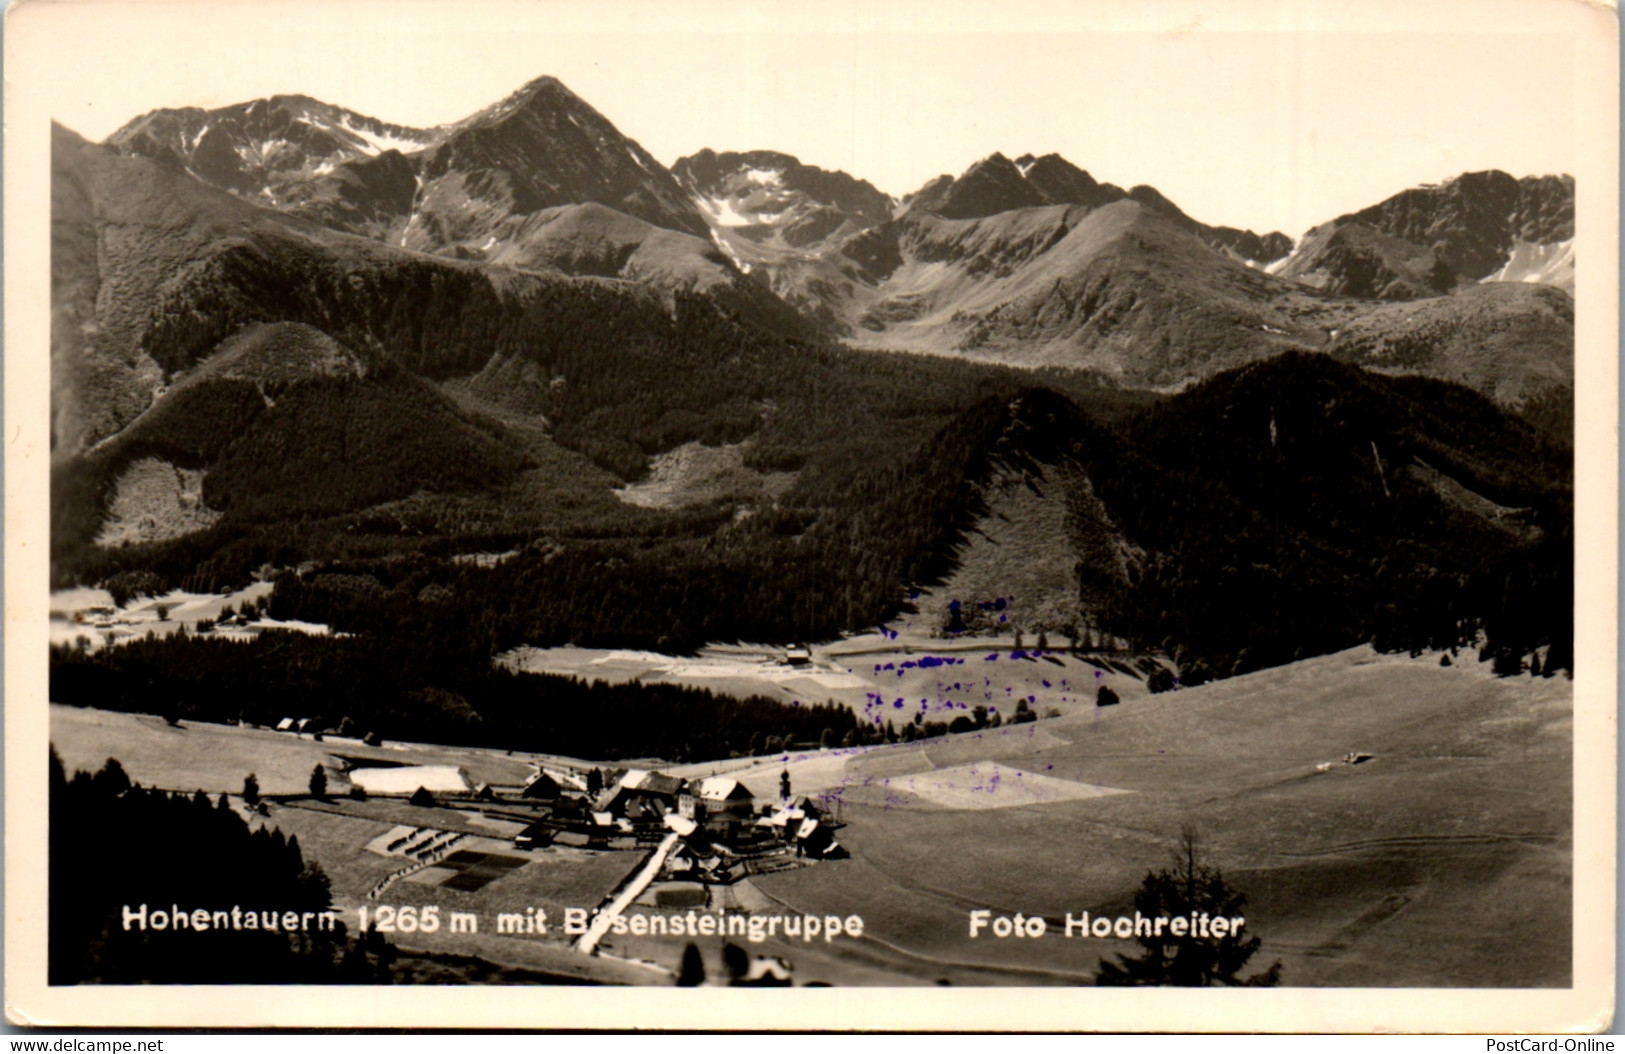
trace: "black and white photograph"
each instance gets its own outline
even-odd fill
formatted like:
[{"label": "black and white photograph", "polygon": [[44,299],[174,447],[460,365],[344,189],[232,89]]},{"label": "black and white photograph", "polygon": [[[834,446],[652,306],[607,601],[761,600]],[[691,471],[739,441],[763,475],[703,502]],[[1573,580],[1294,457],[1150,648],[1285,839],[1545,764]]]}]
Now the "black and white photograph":
[{"label": "black and white photograph", "polygon": [[1213,1030],[1595,1031],[1613,1017],[1617,294],[1617,15],[1569,0],[1426,5],[1367,2],[791,6],[707,3],[85,3],[13,6],[6,22],[6,874],[8,1015],[14,1024]]}]

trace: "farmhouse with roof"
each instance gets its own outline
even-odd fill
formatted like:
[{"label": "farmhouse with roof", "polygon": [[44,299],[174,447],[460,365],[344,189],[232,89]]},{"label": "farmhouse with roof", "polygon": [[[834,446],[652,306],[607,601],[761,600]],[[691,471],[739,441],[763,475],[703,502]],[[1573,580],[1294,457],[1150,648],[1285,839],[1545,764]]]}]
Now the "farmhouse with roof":
[{"label": "farmhouse with roof", "polygon": [[701,825],[711,834],[725,839],[730,838],[743,826],[753,821],[755,810],[754,797],[744,785],[731,777],[709,777],[685,783],[677,799],[678,811],[684,817]]},{"label": "farmhouse with roof", "polygon": [[588,780],[585,774],[567,768],[548,766],[538,766],[539,773],[548,777],[557,785],[562,792],[568,792],[572,791],[584,794],[588,792]]},{"label": "farmhouse with roof", "polygon": [[595,804],[595,810],[629,818],[635,822],[640,820],[658,822],[663,815],[676,809],[679,794],[684,785],[682,780],[661,773],[638,769],[630,769],[613,785],[606,789]]}]

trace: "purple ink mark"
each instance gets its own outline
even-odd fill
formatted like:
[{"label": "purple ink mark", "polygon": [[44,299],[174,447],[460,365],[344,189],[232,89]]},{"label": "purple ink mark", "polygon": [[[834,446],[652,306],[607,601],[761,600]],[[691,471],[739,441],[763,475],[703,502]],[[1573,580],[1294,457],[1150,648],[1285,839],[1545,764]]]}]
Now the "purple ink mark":
[{"label": "purple ink mark", "polygon": [[1048,689],[1053,687],[1051,683],[1047,679],[1043,679],[1041,682],[1044,688]]}]

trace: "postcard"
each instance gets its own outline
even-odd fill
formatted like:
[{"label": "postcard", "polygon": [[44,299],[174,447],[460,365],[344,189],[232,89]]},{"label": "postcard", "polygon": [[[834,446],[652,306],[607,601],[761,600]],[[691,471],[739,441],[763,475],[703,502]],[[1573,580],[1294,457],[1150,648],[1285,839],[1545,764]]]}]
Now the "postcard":
[{"label": "postcard", "polygon": [[6,1008],[15,1025],[1584,1033],[1608,1027],[1614,993],[1618,20],[1612,8],[1562,0],[1479,3],[728,4],[692,3],[22,2],[6,21]]}]

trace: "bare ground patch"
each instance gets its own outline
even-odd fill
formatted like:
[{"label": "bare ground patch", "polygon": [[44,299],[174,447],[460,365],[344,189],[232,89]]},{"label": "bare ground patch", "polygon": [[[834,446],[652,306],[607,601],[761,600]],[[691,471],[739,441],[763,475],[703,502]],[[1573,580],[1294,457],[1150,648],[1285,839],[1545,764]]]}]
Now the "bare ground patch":
[{"label": "bare ground patch", "polygon": [[730,500],[750,503],[777,498],[787,491],[796,478],[794,473],[762,473],[744,466],[743,459],[746,444],[727,444],[713,447],[692,441],[652,458],[648,478],[614,492],[623,502],[647,508],[673,508]]},{"label": "bare ground patch", "polygon": [[959,810],[997,809],[1078,800],[1130,793],[1126,790],[1046,776],[991,762],[980,762],[885,780],[889,789],[908,793],[945,808]]},{"label": "bare ground patch", "polygon": [[201,470],[184,469],[157,458],[148,457],[134,461],[120,473],[107,518],[96,540],[98,545],[112,546],[169,540],[209,528],[220,519],[222,513],[210,509],[203,503],[202,490],[203,474]]}]

